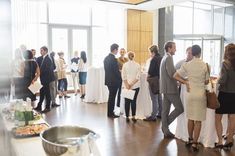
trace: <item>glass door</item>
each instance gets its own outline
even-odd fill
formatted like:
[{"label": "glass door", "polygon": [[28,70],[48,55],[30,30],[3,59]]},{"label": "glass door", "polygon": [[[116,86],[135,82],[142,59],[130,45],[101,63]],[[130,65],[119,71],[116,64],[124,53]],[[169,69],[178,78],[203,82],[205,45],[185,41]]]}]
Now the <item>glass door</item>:
[{"label": "glass door", "polygon": [[83,51],[87,52],[88,50],[88,44],[87,46],[88,40],[88,34],[87,30],[83,29],[73,29],[72,32],[72,44],[73,42],[72,50],[73,52],[76,51],[80,52]]},{"label": "glass door", "polygon": [[[79,56],[81,51],[86,51],[84,52],[88,53],[90,45],[89,44],[89,29],[85,27],[80,27],[64,26],[52,25],[50,26],[49,27],[49,50],[50,52],[53,51],[57,54],[59,52],[63,51],[65,55],[65,59],[67,64],[69,64],[72,57],[73,58],[74,56],[74,52],[77,51],[79,52]],[[56,58],[58,58],[58,55],[56,55]]]},{"label": "glass door", "polygon": [[[68,60],[68,50],[69,52],[68,43],[68,29],[60,28],[52,28],[51,31],[52,34],[51,39],[51,51],[54,51],[56,53],[60,52],[64,52],[65,56],[64,54],[64,59],[67,60]],[[56,59],[58,56],[59,55],[56,55]]]},{"label": "glass door", "polygon": [[223,45],[223,38],[220,36],[196,36],[184,36],[186,37],[175,38],[176,46],[177,49],[176,54],[174,57],[174,62],[175,64],[179,61],[185,58],[185,54],[187,47],[191,46],[195,44],[199,45],[202,49],[202,59],[206,62],[211,66],[211,75],[213,75],[215,76],[219,74],[220,67],[222,59]]}]

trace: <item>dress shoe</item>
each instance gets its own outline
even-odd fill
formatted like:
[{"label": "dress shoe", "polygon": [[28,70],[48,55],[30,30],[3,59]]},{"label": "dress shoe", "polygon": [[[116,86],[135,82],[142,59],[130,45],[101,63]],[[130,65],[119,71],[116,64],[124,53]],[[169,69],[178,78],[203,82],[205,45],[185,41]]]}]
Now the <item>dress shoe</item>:
[{"label": "dress shoe", "polygon": [[49,108],[45,108],[42,112],[42,113],[46,113],[50,111],[50,109]]},{"label": "dress shoe", "polygon": [[151,116],[148,117],[142,120],[145,121],[156,121],[156,118],[154,118]]},{"label": "dress shoe", "polygon": [[175,138],[175,135],[170,132],[171,133],[164,134],[164,138],[167,139],[171,139]]},{"label": "dress shoe", "polygon": [[70,98],[70,96],[65,95],[64,98]]},{"label": "dress shoe", "polygon": [[60,106],[60,105],[56,103],[52,103],[52,107],[56,107]]},{"label": "dress shoe", "polygon": [[159,115],[155,116],[159,119],[161,119],[161,115]]},{"label": "dress shoe", "polygon": [[132,120],[135,124],[137,121],[137,119],[136,118],[132,118]]},{"label": "dress shoe", "polygon": [[110,115],[107,117],[112,118],[117,118],[121,116],[114,115]]},{"label": "dress shoe", "polygon": [[41,110],[41,105],[39,104],[38,103],[37,107],[36,107],[33,109],[40,112]]},{"label": "dress shoe", "polygon": [[84,94],[79,98],[84,99],[85,98],[85,94]]}]

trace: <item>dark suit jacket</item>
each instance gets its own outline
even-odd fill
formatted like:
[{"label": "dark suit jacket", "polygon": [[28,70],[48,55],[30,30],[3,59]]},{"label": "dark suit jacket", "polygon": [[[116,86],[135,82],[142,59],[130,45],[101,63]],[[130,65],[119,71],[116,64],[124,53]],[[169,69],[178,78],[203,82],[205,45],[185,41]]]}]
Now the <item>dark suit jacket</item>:
[{"label": "dark suit jacket", "polygon": [[113,86],[118,87],[121,83],[122,82],[121,77],[121,73],[120,73],[117,60],[114,55],[110,53],[109,55],[105,57],[104,61],[105,77],[105,85],[109,86]]},{"label": "dark suit jacket", "polygon": [[53,81],[55,80],[54,71],[53,73],[54,69],[54,66],[52,61],[50,57],[49,56],[48,54],[44,59],[43,61],[43,56],[41,56],[37,58],[37,62],[40,68],[40,76],[41,84],[43,85],[48,84]]},{"label": "dark suit jacket", "polygon": [[162,58],[158,53],[157,55],[156,55],[151,59],[149,68],[148,73],[149,76],[152,77],[158,76],[159,78],[160,74],[160,66]]}]

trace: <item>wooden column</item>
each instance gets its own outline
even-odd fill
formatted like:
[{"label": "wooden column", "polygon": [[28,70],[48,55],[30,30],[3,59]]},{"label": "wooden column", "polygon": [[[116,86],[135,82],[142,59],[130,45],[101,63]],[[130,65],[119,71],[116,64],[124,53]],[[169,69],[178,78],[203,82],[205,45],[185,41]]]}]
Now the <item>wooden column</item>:
[{"label": "wooden column", "polygon": [[136,54],[136,61],[140,63],[140,64],[145,63],[148,58],[149,58],[148,47],[154,43],[152,43],[153,41],[153,13],[145,11],[137,10],[128,10],[127,13],[127,51],[134,51]]}]

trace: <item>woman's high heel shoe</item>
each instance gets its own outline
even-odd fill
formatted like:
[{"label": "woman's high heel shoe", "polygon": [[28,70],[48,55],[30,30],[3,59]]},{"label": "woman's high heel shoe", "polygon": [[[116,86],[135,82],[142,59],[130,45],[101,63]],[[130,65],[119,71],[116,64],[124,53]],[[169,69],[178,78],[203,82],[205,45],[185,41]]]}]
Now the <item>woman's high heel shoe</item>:
[{"label": "woman's high heel shoe", "polygon": [[193,143],[193,139],[192,138],[188,138],[188,140],[185,144],[186,147],[190,147]]},{"label": "woman's high heel shoe", "polygon": [[223,150],[224,145],[222,144],[215,143],[215,145],[214,149],[217,150],[221,151],[222,148]]},{"label": "woman's high heel shoe", "polygon": [[198,143],[197,142],[193,142],[191,146],[193,151],[194,152],[198,152],[199,150]]},{"label": "woman's high heel shoe", "polygon": [[232,145],[233,147],[233,142],[228,142],[230,143],[225,143],[223,146],[224,149],[227,150],[231,150]]},{"label": "woman's high heel shoe", "polygon": [[222,137],[225,141],[227,138],[227,133],[226,135],[222,135]]}]

